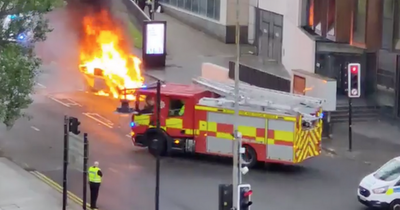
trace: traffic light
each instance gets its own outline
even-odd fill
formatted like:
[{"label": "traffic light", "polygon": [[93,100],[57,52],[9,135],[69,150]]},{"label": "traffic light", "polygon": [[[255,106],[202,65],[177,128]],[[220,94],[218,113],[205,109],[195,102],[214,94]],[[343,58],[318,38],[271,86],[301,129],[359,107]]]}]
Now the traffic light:
[{"label": "traffic light", "polygon": [[250,210],[250,206],[251,206],[253,202],[251,201],[251,197],[252,193],[251,186],[250,184],[241,184],[239,185],[238,186],[238,206],[239,210]]},{"label": "traffic light", "polygon": [[76,135],[79,135],[80,134],[79,125],[81,124],[78,119],[74,117],[70,117],[69,120],[69,132],[71,132]]},{"label": "traffic light", "polygon": [[219,187],[219,206],[218,210],[231,210],[233,205],[233,200],[232,202],[233,194],[233,186],[231,183],[230,185],[224,184],[220,184]]},{"label": "traffic light", "polygon": [[353,98],[359,98],[361,94],[361,68],[359,63],[352,63],[348,64],[348,97]]}]

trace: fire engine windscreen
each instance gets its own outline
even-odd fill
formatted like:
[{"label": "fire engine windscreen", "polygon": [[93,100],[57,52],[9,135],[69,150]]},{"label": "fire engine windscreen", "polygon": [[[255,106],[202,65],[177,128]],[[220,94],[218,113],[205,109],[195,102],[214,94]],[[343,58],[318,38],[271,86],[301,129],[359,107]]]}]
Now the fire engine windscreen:
[{"label": "fire engine windscreen", "polygon": [[135,105],[135,109],[138,113],[143,114],[152,114],[154,111],[155,102],[155,98],[154,97],[150,95],[146,95],[138,94],[137,98],[140,100],[136,100]]}]

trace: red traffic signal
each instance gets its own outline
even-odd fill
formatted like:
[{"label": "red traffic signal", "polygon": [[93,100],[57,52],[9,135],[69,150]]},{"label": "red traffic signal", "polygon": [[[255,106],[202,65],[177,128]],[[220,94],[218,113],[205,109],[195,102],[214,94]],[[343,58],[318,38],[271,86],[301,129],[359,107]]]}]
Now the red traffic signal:
[{"label": "red traffic signal", "polygon": [[244,193],[244,196],[247,197],[251,196],[253,192],[252,190],[248,190],[248,191]]},{"label": "red traffic signal", "polygon": [[351,74],[357,74],[359,70],[359,65],[350,65],[350,68]]}]

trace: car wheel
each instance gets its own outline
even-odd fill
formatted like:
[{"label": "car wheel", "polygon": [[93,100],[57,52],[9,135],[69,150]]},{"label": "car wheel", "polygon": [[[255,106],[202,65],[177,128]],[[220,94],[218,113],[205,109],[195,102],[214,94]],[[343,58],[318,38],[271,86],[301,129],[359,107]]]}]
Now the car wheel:
[{"label": "car wheel", "polygon": [[242,160],[242,164],[247,167],[250,168],[254,167],[257,163],[257,156],[256,152],[253,147],[252,147],[249,145],[243,145],[243,146],[245,149],[245,153],[241,155]]},{"label": "car wheel", "polygon": [[392,201],[390,204],[389,210],[400,210],[400,199],[395,199],[397,200]]}]

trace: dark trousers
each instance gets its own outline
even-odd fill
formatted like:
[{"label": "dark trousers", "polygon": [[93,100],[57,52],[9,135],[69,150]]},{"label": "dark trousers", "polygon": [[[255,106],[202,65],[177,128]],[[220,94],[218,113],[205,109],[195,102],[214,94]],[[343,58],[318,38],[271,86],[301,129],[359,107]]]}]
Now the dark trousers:
[{"label": "dark trousers", "polygon": [[146,6],[146,2],[143,0],[139,0],[138,3],[139,8],[140,7],[142,11],[144,11]]},{"label": "dark trousers", "polygon": [[100,186],[102,184],[98,183],[89,182],[90,192],[90,208],[97,208],[97,200],[99,192]]}]

